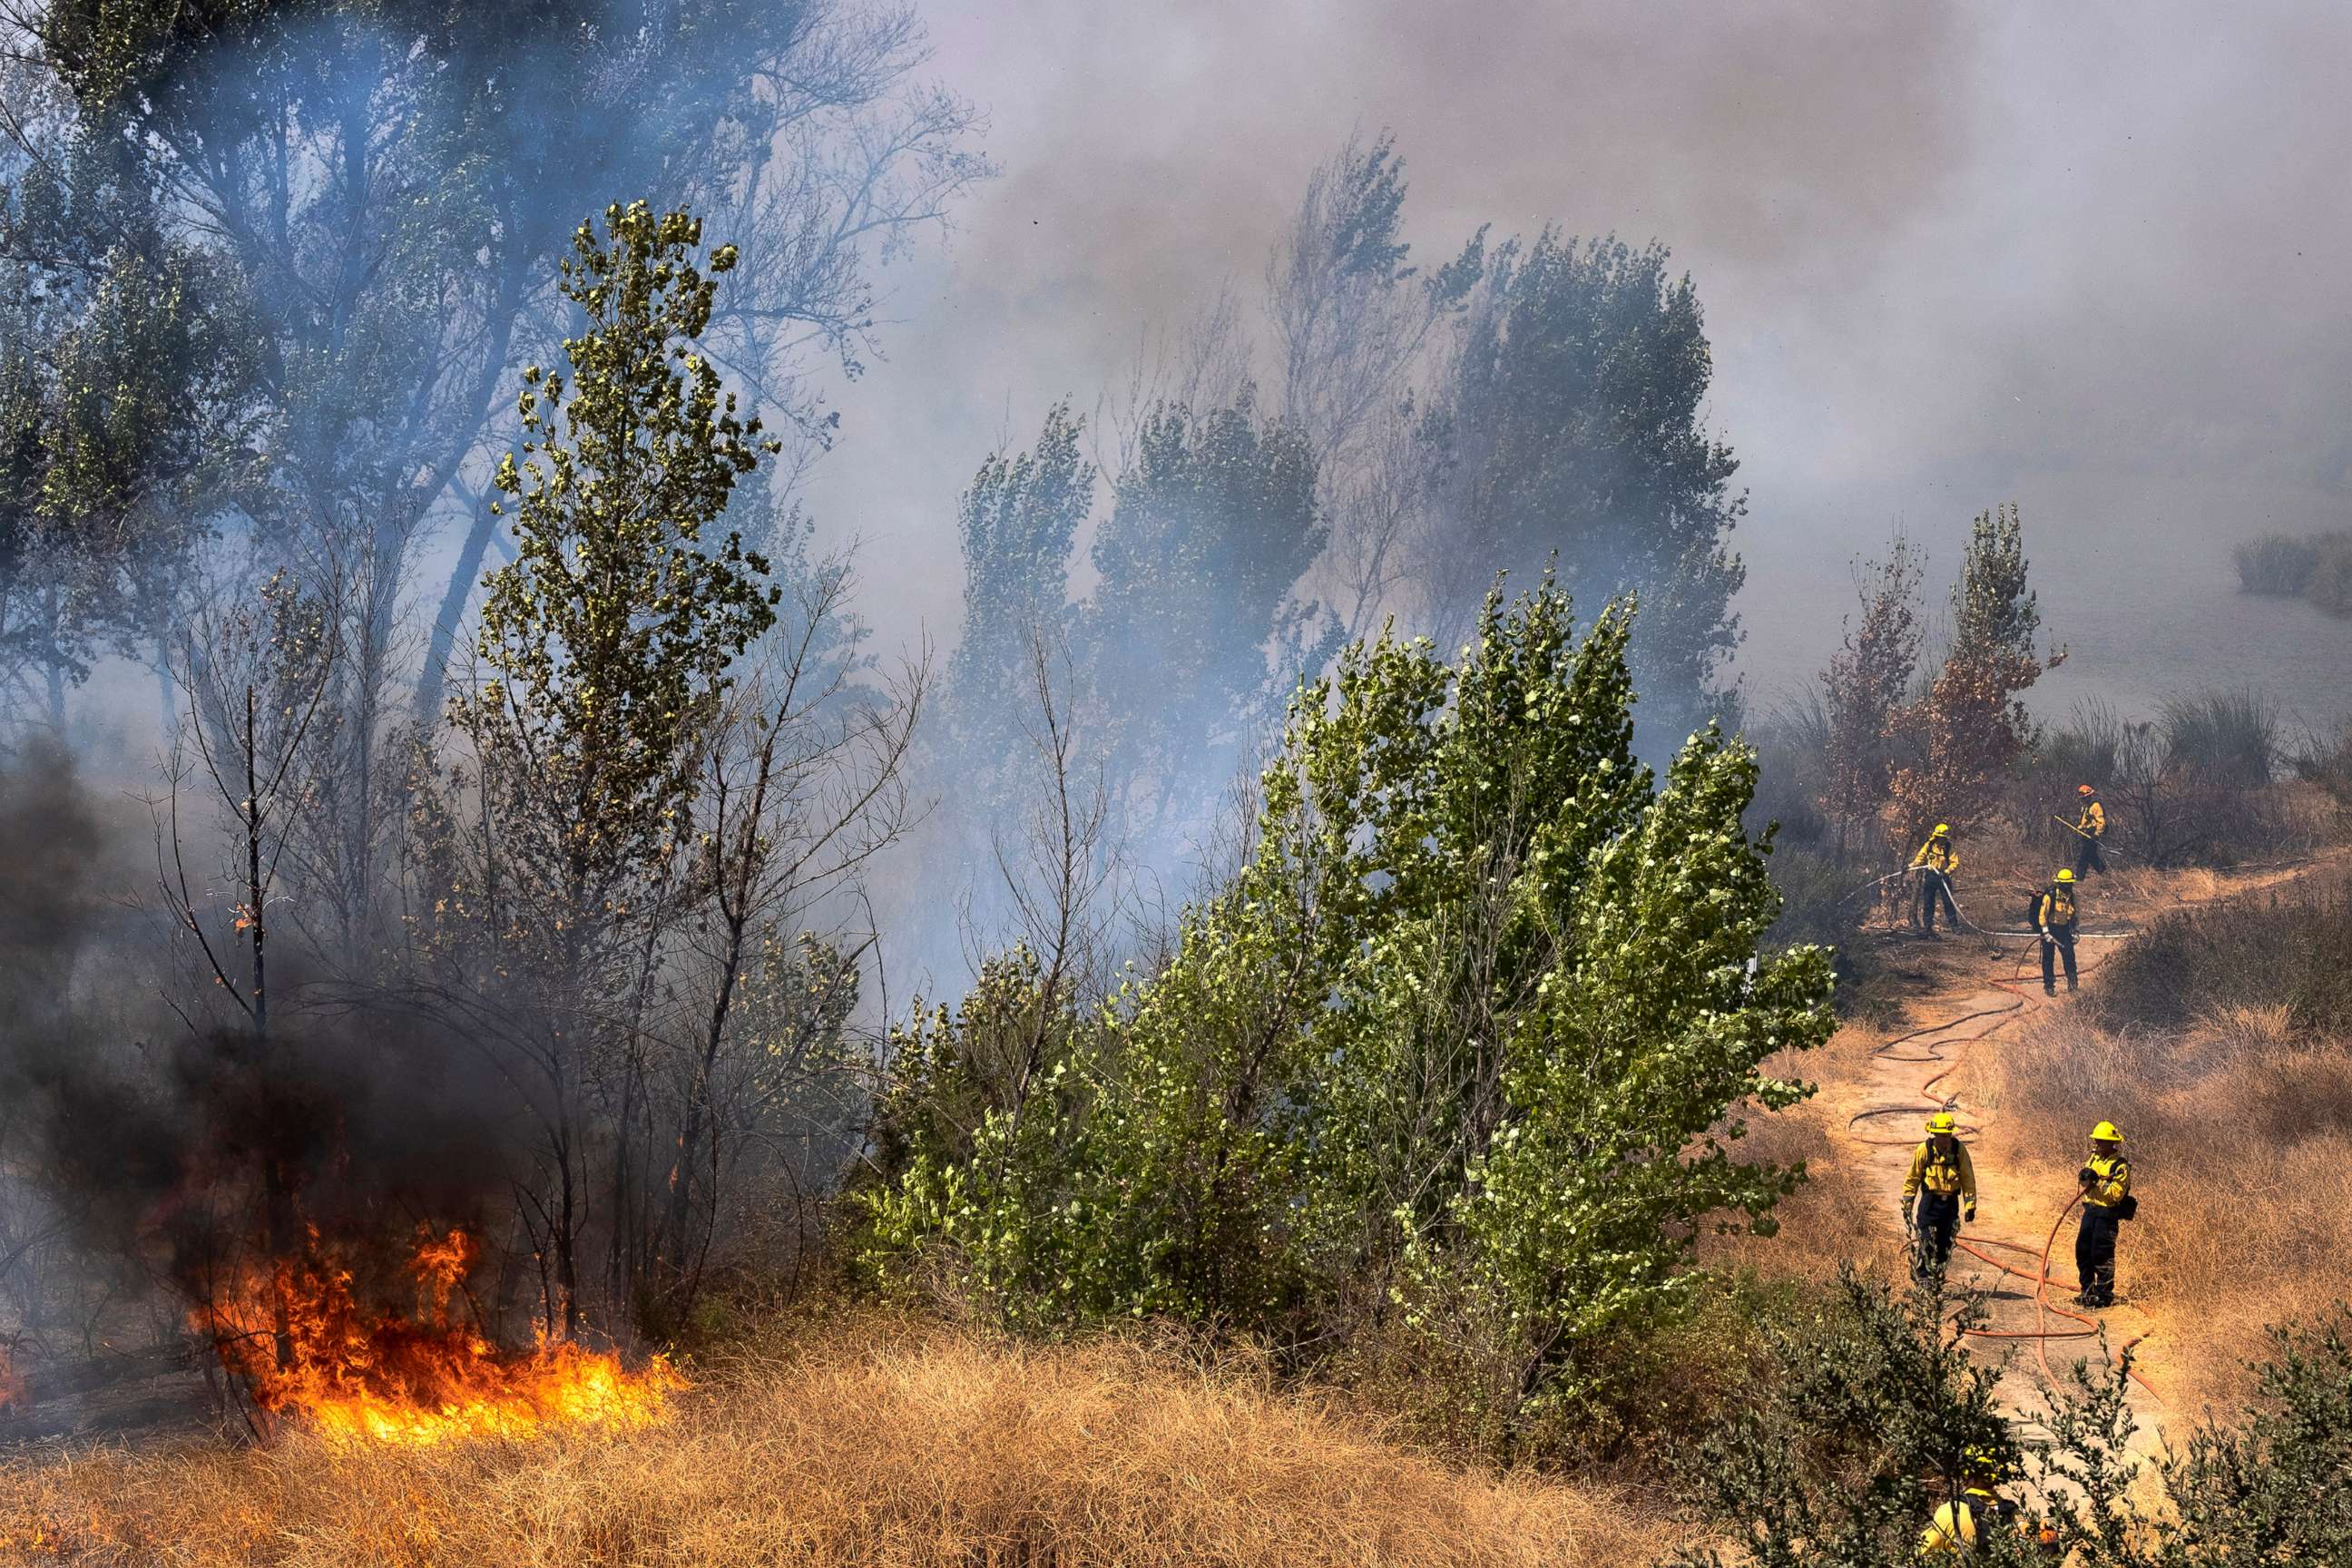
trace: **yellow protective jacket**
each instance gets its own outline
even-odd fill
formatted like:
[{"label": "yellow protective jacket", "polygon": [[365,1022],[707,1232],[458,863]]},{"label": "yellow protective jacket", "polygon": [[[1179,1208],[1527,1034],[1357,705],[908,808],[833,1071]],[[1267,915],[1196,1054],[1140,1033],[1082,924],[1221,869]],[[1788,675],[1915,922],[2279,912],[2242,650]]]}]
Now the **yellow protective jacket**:
[{"label": "yellow protective jacket", "polygon": [[1911,864],[1915,867],[1926,866],[1948,875],[1956,870],[1958,863],[1957,854],[1948,837],[1937,837],[1931,836],[1916,855]]},{"label": "yellow protective jacket", "polygon": [[2103,805],[2095,798],[2084,805],[2076,825],[2077,831],[2095,838],[2103,836],[2105,824]]},{"label": "yellow protective jacket", "polygon": [[2105,1209],[2117,1205],[2128,1193],[2130,1183],[2129,1163],[2119,1156],[2094,1155],[2083,1168],[2091,1173],[2092,1181],[2084,1199],[2086,1206]]},{"label": "yellow protective jacket", "polygon": [[1977,1514],[1980,1509],[1989,1520],[1998,1515],[1999,1508],[1997,1497],[1982,1489],[1970,1487],[1958,1501],[1948,1501],[1938,1507],[1929,1526],[1923,1531],[1918,1549],[1922,1555],[1957,1555],[1978,1542]]},{"label": "yellow protective jacket", "polygon": [[1966,1147],[1955,1138],[1949,1158],[1937,1154],[1932,1138],[1922,1142],[1916,1151],[1901,1194],[1906,1201],[1915,1199],[1922,1188],[1939,1196],[1958,1194],[1969,1205],[1976,1203],[1977,1190],[1971,1161]]},{"label": "yellow protective jacket", "polygon": [[2043,895],[2040,903],[2037,922],[2042,929],[2071,928],[2075,924],[2077,913],[2075,898],[2071,888],[2054,886]]}]

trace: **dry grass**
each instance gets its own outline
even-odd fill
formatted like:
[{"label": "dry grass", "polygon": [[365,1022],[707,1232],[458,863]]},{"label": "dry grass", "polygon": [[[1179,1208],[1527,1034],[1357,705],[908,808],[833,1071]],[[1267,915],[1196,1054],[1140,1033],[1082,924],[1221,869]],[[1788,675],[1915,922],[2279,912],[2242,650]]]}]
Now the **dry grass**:
[{"label": "dry grass", "polygon": [[1821,1281],[1832,1279],[1843,1262],[1890,1263],[1894,1256],[1881,1215],[1888,1202],[1866,1165],[1866,1155],[1837,1137],[1843,1106],[1855,1097],[1854,1082],[1867,1068],[1871,1031],[1848,1027],[1818,1054],[1777,1057],[1764,1066],[1768,1073],[1814,1079],[1820,1087],[1814,1097],[1783,1111],[1750,1113],[1745,1133],[1731,1148],[1742,1162],[1805,1165],[1807,1181],[1773,1210],[1778,1232],[1771,1237],[1705,1233],[1698,1241],[1699,1261],[1712,1268],[1752,1267],[1768,1277],[1791,1275]]},{"label": "dry grass", "polygon": [[1671,1537],[1605,1489],[1459,1471],[1404,1450],[1357,1418],[1282,1395],[1245,1372],[1201,1368],[1127,1342],[1038,1351],[989,1342],[966,1331],[869,1319],[803,1331],[709,1377],[664,1426],[635,1434],[576,1433],[537,1442],[354,1453],[298,1436],[264,1449],[216,1447],[19,1460],[0,1469],[0,1557],[11,1562],[364,1568],[384,1565],[811,1564],[1618,1564],[1649,1561]]},{"label": "dry grass", "polygon": [[2125,1227],[2118,1254],[2120,1287],[2167,1326],[2160,1356],[2176,1386],[2168,1400],[2191,1406],[2243,1393],[2239,1363],[2263,1349],[2263,1326],[2292,1316],[2312,1317],[2352,1291],[2343,1260],[2352,1254],[2352,1042],[2294,1033],[2284,1005],[2219,1011],[2184,1031],[2132,1035],[2104,1032],[2071,1020],[2024,1030],[2000,1051],[1983,1093],[1994,1103],[1998,1163],[2062,1196],[2070,1190],[2092,1120],[2112,1119],[2126,1131],[2140,1215]]}]

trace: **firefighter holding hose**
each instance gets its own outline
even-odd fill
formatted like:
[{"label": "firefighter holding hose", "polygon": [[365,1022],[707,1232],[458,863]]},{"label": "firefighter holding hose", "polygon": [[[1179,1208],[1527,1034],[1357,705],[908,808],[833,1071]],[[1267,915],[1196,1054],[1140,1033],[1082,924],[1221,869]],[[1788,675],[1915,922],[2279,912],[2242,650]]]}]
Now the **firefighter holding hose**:
[{"label": "firefighter holding hose", "polygon": [[1958,1137],[1958,1123],[1948,1110],[1931,1115],[1924,1127],[1927,1135],[1916,1151],[1904,1184],[1900,1203],[1906,1232],[1915,1238],[1913,1272],[1915,1279],[1924,1284],[1943,1276],[1960,1221],[1974,1222],[1978,1191],[1970,1157]]},{"label": "firefighter holding hose", "polygon": [[2081,879],[2094,870],[2103,875],[2107,871],[2102,854],[2102,841],[2106,826],[2105,812],[2095,787],[2087,783],[2078,785],[2078,795],[2081,804],[2078,819],[2073,826],[2076,836],[2076,858],[2073,868],[2075,876]]},{"label": "firefighter holding hose", "polygon": [[1936,902],[1940,901],[1953,927],[1961,923],[1950,890],[1949,878],[1958,866],[1958,856],[1952,843],[1949,824],[1937,824],[1910,865],[1920,873],[1916,907],[1918,918],[1927,940],[1939,940],[1935,926]]},{"label": "firefighter holding hose", "polygon": [[2045,994],[2054,995],[2056,961],[2062,957],[2068,992],[2077,989],[2077,965],[2074,947],[2077,925],[2074,871],[2063,868],[2056,870],[2052,884],[2038,901],[2035,924],[2040,934],[2042,984]]},{"label": "firefighter holding hose", "polygon": [[2122,1155],[2123,1134],[2112,1122],[2102,1121],[2091,1131],[2092,1153],[2078,1173],[2083,1214],[2077,1232],[2075,1258],[2082,1292],[2073,1299],[2075,1303],[2099,1310],[2114,1304],[2115,1255],[2120,1223],[2133,1215],[2137,1205],[2130,1191],[2132,1170]]}]

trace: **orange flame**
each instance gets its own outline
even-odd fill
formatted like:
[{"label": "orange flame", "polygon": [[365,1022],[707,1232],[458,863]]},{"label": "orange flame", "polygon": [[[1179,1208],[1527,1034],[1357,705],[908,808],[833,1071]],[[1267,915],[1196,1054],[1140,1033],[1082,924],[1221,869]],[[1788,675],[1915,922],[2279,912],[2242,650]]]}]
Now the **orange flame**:
[{"label": "orange flame", "polygon": [[312,1232],[306,1251],[199,1313],[199,1328],[211,1334],[225,1367],[244,1380],[261,1411],[299,1418],[333,1439],[427,1445],[468,1436],[529,1437],[551,1423],[640,1426],[662,1416],[669,1394],[688,1385],[660,1356],[632,1373],[614,1355],[542,1337],[529,1352],[502,1352],[450,1315],[449,1306],[477,1255],[474,1242],[461,1230],[442,1237],[423,1233],[409,1265],[418,1293],[415,1316],[365,1314],[352,1297],[352,1274]]}]

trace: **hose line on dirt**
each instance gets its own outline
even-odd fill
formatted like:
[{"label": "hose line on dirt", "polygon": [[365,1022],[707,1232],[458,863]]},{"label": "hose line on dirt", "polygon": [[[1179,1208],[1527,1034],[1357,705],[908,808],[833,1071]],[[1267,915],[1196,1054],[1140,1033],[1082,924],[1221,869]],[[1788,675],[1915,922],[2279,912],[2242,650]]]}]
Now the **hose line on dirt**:
[{"label": "hose line on dirt", "polygon": [[[1978,1008],[1888,1037],[1871,1054],[1892,1062],[1933,1065],[1937,1068],[1918,1084],[1924,1103],[1871,1107],[1849,1116],[1848,1130],[1875,1119],[1958,1110],[1958,1098],[1940,1093],[1936,1087],[1961,1065],[1945,1048],[1979,1043],[2006,1026],[2035,1004],[2011,979],[1991,978],[1987,984],[2011,997],[2001,1004]],[[2051,1277],[2050,1258],[2058,1233],[2083,1198],[2077,1192],[2059,1209],[2040,1248],[1991,1237],[1955,1237],[1954,1246],[2008,1277],[2032,1283],[2036,1326],[2029,1331],[1969,1328],[1963,1331],[1972,1338],[2032,1342],[2045,1380],[2056,1381],[2046,1351],[2050,1342],[2094,1339],[2104,1331],[2099,1319],[2049,1301],[2050,1288],[2067,1283]],[[1854,1141],[1870,1147],[1910,1147],[1916,1140],[1860,1137]],[[2035,1259],[2030,1271],[1993,1255],[1990,1247]],[[2137,1369],[2129,1369],[2130,1379],[2160,1405],[2162,1397]],[[1953,1037],[1949,1031],[1979,1020],[1995,1020],[1972,1035]],[[1925,1040],[1924,1054],[1899,1056],[1891,1054],[1901,1047]],[[1969,1137],[1982,1132],[1982,1126],[1963,1121],[1958,1131]],[[2123,1344],[2128,1352],[2154,1332],[2152,1327]],[[2052,1327],[2053,1314],[2076,1326]]]}]

